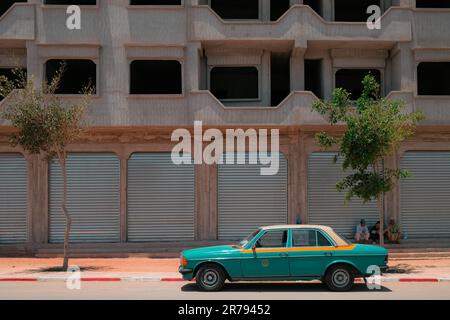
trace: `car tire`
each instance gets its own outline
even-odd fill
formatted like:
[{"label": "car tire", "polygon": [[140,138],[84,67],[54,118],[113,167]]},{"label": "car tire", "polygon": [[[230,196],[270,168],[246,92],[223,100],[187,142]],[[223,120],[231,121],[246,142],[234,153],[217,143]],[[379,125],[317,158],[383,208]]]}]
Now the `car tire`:
[{"label": "car tire", "polygon": [[349,291],[353,287],[354,283],[354,279],[355,277],[353,269],[349,266],[345,265],[335,265],[330,268],[327,272],[325,278],[325,282],[327,286],[330,290],[340,292]]},{"label": "car tire", "polygon": [[224,270],[219,266],[212,264],[208,264],[200,267],[199,271],[197,273],[196,278],[196,282],[199,288],[204,291],[219,291],[223,288],[226,278]]}]

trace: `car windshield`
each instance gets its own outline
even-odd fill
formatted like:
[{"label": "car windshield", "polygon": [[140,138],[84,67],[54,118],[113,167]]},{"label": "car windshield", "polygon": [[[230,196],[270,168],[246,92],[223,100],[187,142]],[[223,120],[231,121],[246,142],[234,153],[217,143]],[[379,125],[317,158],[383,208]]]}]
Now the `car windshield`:
[{"label": "car windshield", "polygon": [[241,247],[245,247],[258,233],[262,230],[260,229],[259,229],[255,231],[248,236],[246,238],[239,242],[238,246]]}]

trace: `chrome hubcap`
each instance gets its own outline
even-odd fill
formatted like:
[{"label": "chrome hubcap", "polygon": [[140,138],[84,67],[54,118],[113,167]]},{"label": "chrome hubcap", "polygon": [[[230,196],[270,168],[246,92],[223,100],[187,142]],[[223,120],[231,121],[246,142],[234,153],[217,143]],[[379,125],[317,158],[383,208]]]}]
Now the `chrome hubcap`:
[{"label": "chrome hubcap", "polygon": [[332,281],[333,279],[333,284],[338,287],[344,287],[348,284],[350,277],[347,271],[343,270],[338,270],[333,273]]},{"label": "chrome hubcap", "polygon": [[204,272],[202,279],[204,281],[202,281],[205,285],[210,287],[215,285],[218,281],[219,277],[218,273],[214,270],[208,270]]}]

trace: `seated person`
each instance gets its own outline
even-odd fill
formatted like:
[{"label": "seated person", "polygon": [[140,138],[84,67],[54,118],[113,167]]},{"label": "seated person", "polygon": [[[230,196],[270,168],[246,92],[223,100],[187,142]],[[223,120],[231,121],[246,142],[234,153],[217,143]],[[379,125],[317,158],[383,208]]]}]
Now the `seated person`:
[{"label": "seated person", "polygon": [[[379,243],[380,235],[380,221],[377,221],[375,225],[370,229],[370,240],[374,243]],[[384,234],[384,238],[388,237],[387,236],[388,231],[386,227],[385,227],[383,232]]]},{"label": "seated person", "polygon": [[369,231],[367,227],[366,223],[364,219],[361,219],[360,223],[356,226],[356,230],[355,239],[356,242],[367,242],[369,239]]},{"label": "seated person", "polygon": [[391,243],[399,243],[400,241],[400,228],[398,224],[396,224],[394,219],[390,219],[387,231],[388,239]]}]

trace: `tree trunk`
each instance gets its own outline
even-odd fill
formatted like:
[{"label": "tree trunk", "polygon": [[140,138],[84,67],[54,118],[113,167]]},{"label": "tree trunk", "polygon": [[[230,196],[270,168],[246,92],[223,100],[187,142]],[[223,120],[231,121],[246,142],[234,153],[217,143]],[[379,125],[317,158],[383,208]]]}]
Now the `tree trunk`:
[{"label": "tree trunk", "polygon": [[384,245],[384,200],[384,194],[383,192],[382,196],[377,198],[377,202],[379,210],[380,229],[379,230],[379,243],[381,246]]},{"label": "tree trunk", "polygon": [[63,182],[63,191],[62,210],[65,217],[66,222],[64,238],[64,251],[63,266],[63,270],[67,270],[69,261],[69,240],[71,228],[71,224],[72,222],[71,217],[67,208],[67,179],[66,164],[66,160],[64,156],[60,156],[59,160],[62,174]]}]

